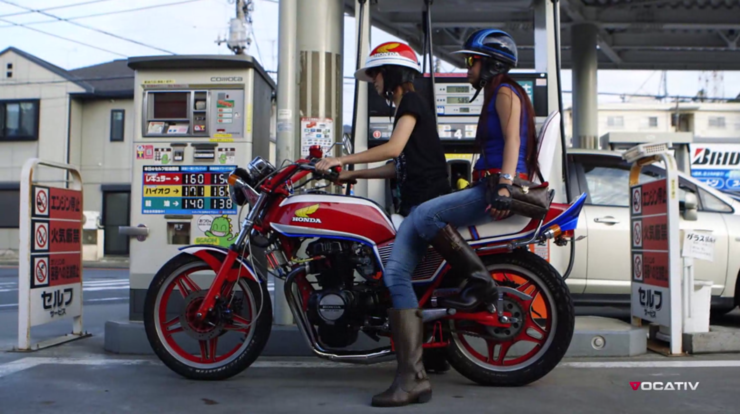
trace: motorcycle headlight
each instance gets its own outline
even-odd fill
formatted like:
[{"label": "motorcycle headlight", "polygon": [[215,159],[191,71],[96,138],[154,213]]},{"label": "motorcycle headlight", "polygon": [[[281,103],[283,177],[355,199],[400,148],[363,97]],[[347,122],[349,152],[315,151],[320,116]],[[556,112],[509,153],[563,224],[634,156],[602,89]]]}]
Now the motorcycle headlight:
[{"label": "motorcycle headlight", "polygon": [[[242,206],[247,204],[248,200],[243,191],[231,184],[229,184],[229,195],[233,203],[238,206]],[[229,174],[237,176],[246,183],[250,185],[252,184],[252,178],[246,170],[242,168],[237,168]]]}]

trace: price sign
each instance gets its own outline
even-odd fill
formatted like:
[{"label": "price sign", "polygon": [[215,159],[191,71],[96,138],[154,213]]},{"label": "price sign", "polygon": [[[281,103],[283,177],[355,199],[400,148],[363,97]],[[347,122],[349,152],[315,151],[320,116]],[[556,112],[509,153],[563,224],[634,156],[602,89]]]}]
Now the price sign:
[{"label": "price sign", "polygon": [[228,173],[233,170],[235,166],[147,166],[143,167],[142,214],[236,214],[236,209],[229,197],[228,186]]}]

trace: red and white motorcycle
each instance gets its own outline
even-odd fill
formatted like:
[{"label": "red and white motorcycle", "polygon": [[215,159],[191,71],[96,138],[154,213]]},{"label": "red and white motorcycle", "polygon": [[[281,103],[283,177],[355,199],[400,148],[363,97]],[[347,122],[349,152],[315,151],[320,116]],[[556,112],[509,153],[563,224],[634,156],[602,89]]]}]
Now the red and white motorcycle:
[{"label": "red and white motorcycle", "polygon": [[[279,170],[258,156],[244,169],[236,169],[229,177],[231,197],[239,206],[250,205],[237,239],[229,249],[200,245],[185,247],[158,271],[147,292],[144,317],[147,336],[156,354],[171,369],[188,378],[209,380],[230,378],[248,368],[261,353],[268,340],[272,324],[272,309],[266,274],[285,280],[284,292],[298,326],[315,355],[329,360],[356,363],[376,363],[392,358],[393,344],[362,351],[348,350],[361,333],[387,345],[390,332],[386,311],[392,306],[389,294],[382,280],[384,267],[392,249],[397,223],[370,199],[332,194],[304,187],[311,180],[336,179],[336,172],[324,177],[313,170],[316,159],[299,161]],[[498,288],[478,309],[465,311],[444,306],[444,297],[457,292],[465,275],[456,274],[431,247],[412,277],[425,323],[425,348],[444,348],[451,365],[467,378],[484,385],[524,385],[537,380],[553,369],[565,354],[574,332],[574,311],[569,292],[561,276],[548,262],[528,250],[529,245],[551,240],[559,246],[571,242],[585,195],[570,204],[553,204],[544,220],[514,217],[492,224],[462,230],[487,265]],[[252,253],[253,246],[261,251],[259,255]]]}]

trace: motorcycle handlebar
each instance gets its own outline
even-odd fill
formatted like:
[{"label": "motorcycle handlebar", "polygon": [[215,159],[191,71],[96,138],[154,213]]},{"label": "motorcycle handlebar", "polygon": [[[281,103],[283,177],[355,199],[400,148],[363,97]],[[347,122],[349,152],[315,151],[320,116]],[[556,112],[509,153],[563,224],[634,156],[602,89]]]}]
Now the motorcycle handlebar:
[{"label": "motorcycle handlebar", "polygon": [[331,170],[327,173],[320,173],[316,171],[315,165],[312,163],[308,164],[300,164],[300,168],[306,170],[310,171],[314,174],[319,175],[325,177],[331,181],[335,181],[339,179],[339,174],[342,170],[342,166],[336,166],[331,168]]}]

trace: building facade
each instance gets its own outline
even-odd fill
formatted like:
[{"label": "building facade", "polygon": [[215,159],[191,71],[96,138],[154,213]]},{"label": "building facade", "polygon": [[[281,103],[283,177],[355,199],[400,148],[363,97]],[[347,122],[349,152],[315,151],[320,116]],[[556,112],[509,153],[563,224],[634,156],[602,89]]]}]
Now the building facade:
[{"label": "building facade", "polygon": [[[647,102],[629,102],[627,103],[618,103],[600,104],[598,110],[598,136],[602,137],[606,134],[612,132],[636,132],[649,133],[686,132],[693,133],[693,143],[740,143],[740,103],[713,103],[691,102],[669,103]],[[565,110],[565,129],[569,139],[572,137],[572,107]]]},{"label": "building facade", "polygon": [[[21,168],[27,159],[35,157],[45,160],[71,164],[80,168],[84,184],[84,208],[88,220],[96,223],[86,223],[84,243],[101,249],[86,248],[87,259],[94,259],[106,255],[126,255],[128,251],[128,239],[118,235],[117,225],[127,225],[131,176],[131,157],[133,133],[133,72],[123,59],[69,71],[51,64],[37,57],[12,47],[0,52],[0,175],[0,255],[12,256],[17,253],[19,238],[19,204]],[[37,179],[59,182],[64,177],[40,170]],[[98,234],[105,238],[101,244],[97,241]]]}]

